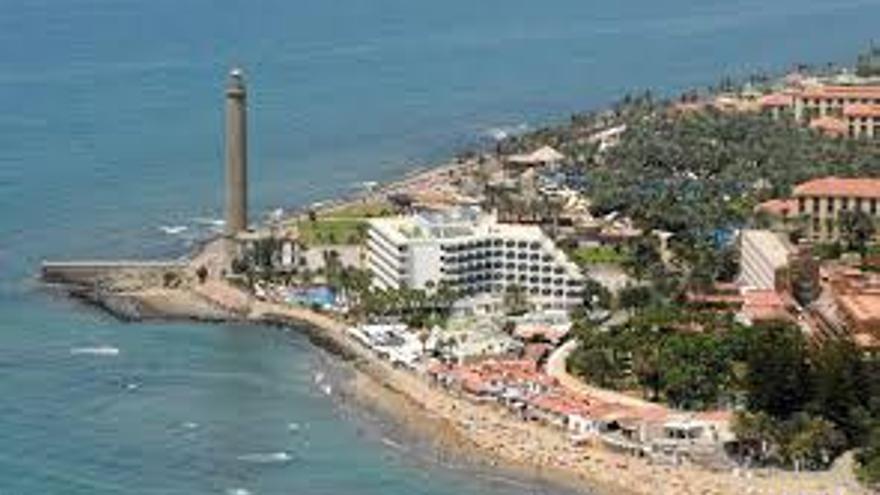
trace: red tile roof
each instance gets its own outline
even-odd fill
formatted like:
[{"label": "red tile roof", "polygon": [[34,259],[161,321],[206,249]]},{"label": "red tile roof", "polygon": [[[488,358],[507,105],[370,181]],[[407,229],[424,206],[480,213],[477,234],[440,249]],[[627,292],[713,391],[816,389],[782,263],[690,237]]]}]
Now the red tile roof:
[{"label": "red tile roof", "polygon": [[844,106],[843,114],[848,117],[871,117],[880,116],[880,105],[874,104],[853,104]]},{"label": "red tile roof", "polygon": [[797,197],[812,196],[821,196],[865,198],[880,198],[880,179],[870,178],[848,178],[826,177],[805,182],[795,187],[793,196]]},{"label": "red tile roof", "polygon": [[754,209],[757,211],[762,211],[770,214],[784,217],[794,213],[797,211],[797,201],[793,199],[786,198],[782,199],[771,199],[760,204]]},{"label": "red tile roof", "polygon": [[844,86],[840,85],[825,85],[821,86],[808,86],[798,95],[805,98],[880,98],[880,86],[874,85]]},{"label": "red tile roof", "polygon": [[761,106],[765,108],[780,107],[788,107],[793,105],[793,98],[791,94],[779,93],[771,93],[760,97],[758,101]]},{"label": "red tile roof", "polygon": [[829,116],[822,116],[814,119],[810,121],[809,126],[810,128],[818,130],[829,135],[838,136],[846,134],[848,131],[848,125],[844,120]]}]

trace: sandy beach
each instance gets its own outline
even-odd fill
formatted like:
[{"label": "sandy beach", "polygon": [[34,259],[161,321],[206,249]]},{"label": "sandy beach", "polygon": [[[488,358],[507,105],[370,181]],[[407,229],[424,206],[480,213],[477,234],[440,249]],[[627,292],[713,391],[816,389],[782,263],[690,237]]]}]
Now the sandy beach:
[{"label": "sandy beach", "polygon": [[[235,314],[245,314],[247,319],[256,323],[278,324],[303,329],[317,342],[348,358],[363,376],[357,379],[355,390],[362,399],[385,405],[384,409],[417,428],[423,418],[430,418],[430,433],[437,436],[439,445],[467,446],[482,454],[490,464],[498,463],[520,469],[527,474],[539,471],[568,486],[587,488],[590,492],[606,494],[737,494],[865,494],[870,493],[857,485],[851,473],[851,455],[843,456],[830,471],[810,473],[754,470],[747,474],[732,472],[712,472],[693,465],[669,466],[652,464],[647,460],[613,452],[598,444],[576,446],[559,430],[539,423],[523,421],[498,405],[473,402],[430,383],[425,377],[393,367],[347,336],[345,323],[331,316],[307,309],[252,300],[247,294],[225,284],[215,283],[205,288],[200,294]],[[436,428],[437,420],[446,427]],[[399,407],[404,400],[408,407]]]}]

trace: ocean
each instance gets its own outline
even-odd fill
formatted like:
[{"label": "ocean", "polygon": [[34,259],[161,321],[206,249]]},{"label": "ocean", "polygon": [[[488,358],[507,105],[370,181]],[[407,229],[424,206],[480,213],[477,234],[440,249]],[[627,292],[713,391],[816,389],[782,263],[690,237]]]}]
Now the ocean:
[{"label": "ocean", "polygon": [[0,378],[0,494],[451,494],[563,493],[541,481],[516,480],[422,449],[417,453],[398,448],[416,440],[384,418],[339,399],[327,383],[346,371],[296,331],[226,325],[125,324],[43,288],[34,280],[40,260],[105,257],[140,258],[180,255],[211,230],[222,206],[222,92],[226,71],[235,64],[246,68],[250,92],[252,220],[277,207],[289,208],[352,191],[362,181],[386,180],[498,135],[566,119],[572,111],[601,107],[624,93],[649,88],[666,94],[760,71],[779,71],[798,63],[850,62],[877,34],[880,0],[691,0],[598,2],[593,0],[524,1],[322,0],[5,0],[0,3]]}]

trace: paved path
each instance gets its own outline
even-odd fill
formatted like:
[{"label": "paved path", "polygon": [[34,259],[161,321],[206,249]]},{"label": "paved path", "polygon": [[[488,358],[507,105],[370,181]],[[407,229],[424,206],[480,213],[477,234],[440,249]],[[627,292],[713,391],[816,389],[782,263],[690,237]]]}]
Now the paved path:
[{"label": "paved path", "polygon": [[638,408],[661,409],[664,407],[657,404],[610,390],[594,387],[589,385],[580,379],[568,373],[566,369],[566,362],[568,357],[577,347],[580,343],[573,338],[558,348],[549,356],[545,370],[547,374],[557,379],[561,386],[573,392],[592,397],[604,402]]}]

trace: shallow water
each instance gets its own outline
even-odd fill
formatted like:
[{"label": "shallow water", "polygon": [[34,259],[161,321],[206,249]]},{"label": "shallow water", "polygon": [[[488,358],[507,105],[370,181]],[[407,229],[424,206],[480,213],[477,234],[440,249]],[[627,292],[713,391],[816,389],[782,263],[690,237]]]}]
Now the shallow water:
[{"label": "shallow water", "polygon": [[722,75],[785,67],[796,61],[846,61],[876,33],[880,2],[856,0],[620,1],[558,0],[552,3],[505,0],[424,2],[411,0],[265,1],[6,0],[0,3],[0,367],[0,493],[144,493],[451,494],[552,492],[545,485],[500,485],[481,474],[398,453],[409,437],[368,433],[387,421],[348,413],[314,383],[315,372],[325,367],[320,353],[304,339],[263,328],[182,324],[127,325],[41,290],[32,278],[40,259],[103,256],[142,257],[177,254],[212,229],[221,209],[222,77],[231,64],[243,64],[251,85],[251,157],[254,218],[274,207],[299,205],[349,190],[361,181],[382,180],[449,155],[460,146],[565,117],[570,110],[600,106],[627,90],[649,87],[665,91],[713,83]]}]

